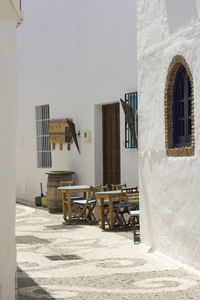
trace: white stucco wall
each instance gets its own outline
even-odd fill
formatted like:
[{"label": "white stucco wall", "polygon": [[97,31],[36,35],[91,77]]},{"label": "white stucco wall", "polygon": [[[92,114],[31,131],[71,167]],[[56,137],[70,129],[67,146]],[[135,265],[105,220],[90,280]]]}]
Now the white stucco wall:
[{"label": "white stucco wall", "polygon": [[[199,50],[200,36],[199,13],[198,9],[199,1],[191,1],[186,5],[191,6],[187,13],[183,14],[180,23],[176,19],[177,10],[173,10],[174,1],[167,1],[167,6],[164,0],[147,1],[139,0],[138,5],[138,80],[139,102],[139,156],[140,174],[141,226],[142,241],[149,246],[183,262],[198,268],[200,263],[199,251],[200,243],[200,203],[199,199],[200,191],[199,179],[200,169],[200,145],[199,141],[200,123],[200,90],[199,79],[200,59]],[[195,157],[167,157],[165,149],[164,100],[164,91],[168,67],[173,57],[178,54],[183,55],[188,63],[192,73],[194,82],[195,140]],[[185,5],[179,7],[181,12]]]},{"label": "white stucco wall", "polygon": [[[81,133],[79,140],[81,154],[80,156],[73,144],[70,152],[64,147],[63,151],[56,150],[52,152],[53,165],[52,170],[72,170],[76,172],[78,183],[91,184],[98,184],[102,182],[101,127],[101,109],[100,105],[119,101],[120,97],[124,98],[125,92],[137,91],[136,66],[136,0],[126,0],[126,6],[123,0],[62,0],[58,1],[52,0],[27,0],[22,2],[23,10],[26,17],[18,32],[19,101],[18,116],[19,120],[17,150],[17,197],[34,202],[34,197],[39,194],[39,183],[42,182],[45,189],[47,180],[46,169],[37,169],[36,156],[35,105],[50,104],[50,118],[73,118],[77,128]],[[131,185],[138,184],[138,164],[137,153],[135,149],[128,150],[124,148],[124,116],[121,110],[121,181]],[[83,134],[85,130],[91,130],[91,143],[83,143]]]},{"label": "white stucco wall", "polygon": [[18,21],[21,17],[20,4],[20,0],[1,0],[0,3],[0,20],[3,21]]},{"label": "white stucco wall", "polygon": [[0,175],[1,189],[0,212],[0,299],[15,299],[15,276],[16,264],[15,241],[15,178],[16,156],[16,97],[17,93],[16,86],[16,22],[12,22],[0,21],[0,100],[1,104],[0,117],[0,124],[1,146],[0,151],[1,155],[0,162]]}]

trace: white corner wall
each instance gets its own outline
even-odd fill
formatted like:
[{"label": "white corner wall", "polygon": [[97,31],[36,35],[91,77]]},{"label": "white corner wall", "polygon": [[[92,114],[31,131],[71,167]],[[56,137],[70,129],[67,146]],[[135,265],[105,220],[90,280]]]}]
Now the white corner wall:
[{"label": "white corner wall", "polygon": [[[192,23],[186,18],[179,28],[176,23],[176,30],[171,32],[172,25],[167,17],[167,8],[164,1],[147,1],[139,0],[138,5],[138,80],[139,102],[139,164],[140,168],[139,175],[140,185],[141,219],[142,241],[151,247],[186,264],[199,268],[200,260],[199,254],[200,240],[200,203],[199,199],[200,191],[199,179],[200,171],[200,100],[199,72],[200,66],[199,44],[200,40],[200,28],[199,21],[194,18]],[[167,157],[165,149],[164,101],[165,82],[169,65],[173,57],[178,54],[183,55],[188,63],[192,73],[194,82],[195,128],[195,157]],[[159,34],[154,36],[158,30]]]},{"label": "white corner wall", "polygon": [[0,100],[1,105],[0,114],[0,127],[1,143],[0,154],[1,152],[0,167],[1,197],[0,204],[0,275],[0,299],[10,300],[15,299],[15,280],[16,262],[15,239],[15,178],[16,156],[16,97],[17,93],[16,82],[16,22],[12,22],[0,21]]},{"label": "white corner wall", "polygon": [[[118,101],[123,98],[125,93],[137,90],[136,65],[136,0],[126,0],[126,6],[123,0],[72,0],[61,0],[55,4],[55,0],[25,0],[23,4],[23,10],[26,17],[18,32],[19,105],[18,114],[17,165],[17,197],[34,202],[34,197],[40,193],[39,185],[42,181],[45,191],[47,180],[46,169],[37,169],[36,152],[35,105],[50,104],[50,118],[63,118],[68,117],[73,119],[81,135],[78,139],[80,145],[81,155],[79,155],[73,143],[70,152],[64,147],[63,151],[56,150],[52,152],[53,164],[52,170],[72,170],[76,172],[76,178],[78,183],[94,185],[102,179],[101,160],[97,153],[101,153],[102,142],[101,137],[101,105]],[[138,184],[138,174],[137,151],[124,149],[124,116],[121,110],[121,172],[122,182],[127,182],[130,186]],[[91,129],[91,143],[83,143],[83,132]],[[94,110],[97,105],[100,110]]]}]

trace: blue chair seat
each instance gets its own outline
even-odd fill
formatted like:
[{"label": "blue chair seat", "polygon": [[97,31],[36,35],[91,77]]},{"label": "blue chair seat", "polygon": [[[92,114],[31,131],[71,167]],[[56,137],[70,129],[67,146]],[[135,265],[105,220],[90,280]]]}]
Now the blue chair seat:
[{"label": "blue chair seat", "polygon": [[96,200],[89,200],[88,203],[86,199],[81,199],[83,200],[74,200],[73,202],[74,204],[85,205],[92,204],[96,203]]},{"label": "blue chair seat", "polygon": [[136,217],[140,215],[140,210],[134,210],[130,211],[130,217]]},{"label": "blue chair seat", "polygon": [[[119,200],[115,200],[117,201],[113,201],[113,207],[116,208],[117,206],[115,205],[119,205]],[[108,207],[109,206],[109,202],[107,201],[105,202],[104,203],[104,207]]]},{"label": "blue chair seat", "polygon": [[[71,196],[71,201],[75,202],[73,201],[77,200],[83,200],[85,198],[83,197],[75,196]],[[66,197],[66,201],[68,198],[69,197]]]}]

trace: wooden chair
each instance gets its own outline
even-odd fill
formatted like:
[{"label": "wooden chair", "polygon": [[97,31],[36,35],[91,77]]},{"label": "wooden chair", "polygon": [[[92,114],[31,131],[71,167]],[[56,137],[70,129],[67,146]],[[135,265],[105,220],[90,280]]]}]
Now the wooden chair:
[{"label": "wooden chair", "polygon": [[130,196],[129,193],[127,193],[127,195],[128,199],[130,197],[129,202],[130,203],[132,203],[137,202],[135,207],[131,206],[131,204],[128,208],[129,214],[129,219],[128,223],[132,226],[133,230],[133,241],[135,242],[139,242],[140,240],[140,218],[139,201],[139,191],[138,187],[135,187],[133,193],[130,192]]},{"label": "wooden chair", "polygon": [[94,209],[97,201],[95,200],[97,199],[92,199],[92,188],[91,188],[87,195],[86,199],[83,199],[73,200],[73,205],[75,205],[78,209],[78,214],[77,216],[79,220],[80,218],[85,219],[89,224],[92,220],[92,217],[96,222],[97,220],[93,212]]},{"label": "wooden chair", "polygon": [[[94,187],[93,188],[93,198],[97,200],[96,194],[97,192],[108,191],[109,189],[108,190],[108,185],[98,185]],[[109,218],[108,220],[109,210],[109,203],[108,201],[104,201],[104,211],[105,219],[107,223],[108,225],[109,223]],[[113,204],[113,210],[115,214],[115,217],[117,214],[117,209],[114,205],[114,202]],[[116,217],[114,218],[117,219]],[[98,201],[97,202],[98,204]]]},{"label": "wooden chair", "polygon": [[122,192],[119,203],[114,203],[114,207],[118,208],[117,209],[117,213],[116,218],[118,218],[118,222],[122,224],[121,225],[125,226],[130,225],[130,220],[128,220],[128,223],[125,219],[124,214],[126,214],[130,215],[130,211],[134,210],[138,210],[139,206],[139,194],[138,189],[137,187],[133,187],[131,188],[122,188],[121,192]]},{"label": "wooden chair", "polygon": [[[127,185],[125,184],[111,184],[112,191],[113,190],[122,190],[122,189],[127,187]],[[120,201],[120,199],[119,198],[114,201],[119,203]],[[125,199],[122,199],[122,201],[125,201]]]},{"label": "wooden chair", "polygon": [[[92,189],[92,199],[95,199],[97,204],[96,203],[97,207],[97,210],[96,208],[97,214],[99,216],[98,218],[100,221],[100,205],[96,196],[96,194],[97,192],[108,191],[108,185],[95,185],[97,186],[93,186]],[[104,201],[104,211],[107,211],[109,206],[109,204],[107,200],[105,203]]]}]

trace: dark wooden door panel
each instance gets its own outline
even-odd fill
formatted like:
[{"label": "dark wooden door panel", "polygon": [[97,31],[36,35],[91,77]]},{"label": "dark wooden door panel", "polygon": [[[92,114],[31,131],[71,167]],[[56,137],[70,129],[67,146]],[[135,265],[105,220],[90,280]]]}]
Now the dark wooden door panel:
[{"label": "dark wooden door panel", "polygon": [[106,105],[103,106],[103,183],[106,184],[111,185],[111,183],[115,184],[120,183],[120,129],[119,102],[114,104]]}]

